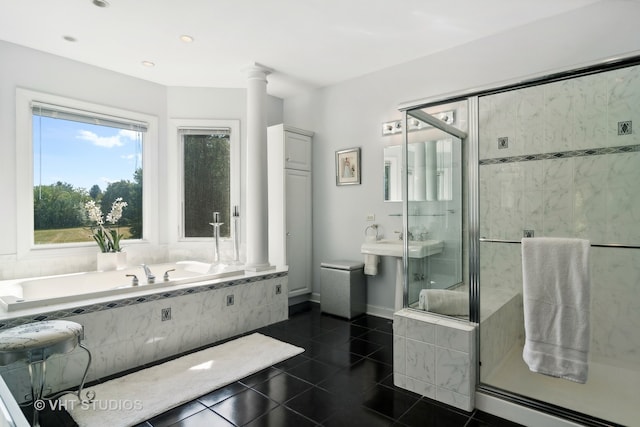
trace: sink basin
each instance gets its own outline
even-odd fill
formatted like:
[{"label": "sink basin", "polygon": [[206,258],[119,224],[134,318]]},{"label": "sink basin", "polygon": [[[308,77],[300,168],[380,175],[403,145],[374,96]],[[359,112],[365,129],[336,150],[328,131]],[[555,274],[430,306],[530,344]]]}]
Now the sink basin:
[{"label": "sink basin", "polygon": [[[361,245],[361,253],[366,254],[401,257],[403,256],[403,241],[396,239],[383,239],[372,242],[366,242]],[[439,240],[426,240],[422,241],[409,241],[409,246],[408,250],[410,258],[422,258],[442,252],[443,246],[443,241]]]}]

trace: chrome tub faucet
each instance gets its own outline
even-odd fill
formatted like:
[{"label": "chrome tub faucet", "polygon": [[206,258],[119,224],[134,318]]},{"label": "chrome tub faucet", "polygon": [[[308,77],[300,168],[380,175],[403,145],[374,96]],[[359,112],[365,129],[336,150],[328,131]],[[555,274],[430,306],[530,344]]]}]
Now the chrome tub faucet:
[{"label": "chrome tub faucet", "polygon": [[151,272],[149,268],[146,264],[142,264],[141,266],[143,267],[145,274],[147,278],[147,282],[148,284],[152,284],[155,283],[155,275]]}]

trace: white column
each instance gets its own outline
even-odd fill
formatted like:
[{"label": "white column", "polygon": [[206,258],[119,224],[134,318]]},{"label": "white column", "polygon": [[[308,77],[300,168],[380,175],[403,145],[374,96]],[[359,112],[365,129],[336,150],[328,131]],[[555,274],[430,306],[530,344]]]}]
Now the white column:
[{"label": "white column", "polygon": [[438,200],[438,187],[437,164],[437,141],[426,141],[426,160],[425,164],[426,170],[426,200],[433,201]]},{"label": "white column", "polygon": [[272,71],[254,62],[245,69],[248,75],[247,90],[247,138],[246,173],[246,270],[259,271],[274,268],[269,264],[268,249],[268,211],[267,188],[267,140],[266,89],[267,81],[266,76]]},{"label": "white column", "polygon": [[427,175],[425,155],[425,143],[421,142],[409,144],[413,150],[414,156],[414,164],[413,177],[414,175],[413,197],[409,197],[409,200],[418,201],[422,201],[426,200],[427,188]]}]

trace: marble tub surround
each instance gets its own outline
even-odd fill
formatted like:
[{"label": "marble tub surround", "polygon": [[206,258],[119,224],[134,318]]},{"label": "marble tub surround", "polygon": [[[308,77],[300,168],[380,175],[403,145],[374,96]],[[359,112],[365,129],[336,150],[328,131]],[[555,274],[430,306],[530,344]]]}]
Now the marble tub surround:
[{"label": "marble tub surround", "polygon": [[[247,274],[243,277],[217,281],[212,284],[208,284],[119,300],[66,308],[53,311],[37,313],[0,321],[6,328],[12,325],[47,319],[61,318],[79,323],[84,327],[84,343],[91,351],[93,359],[87,380],[92,381],[180,353],[203,346],[252,330],[288,319],[287,272],[282,271]],[[87,356],[76,350],[62,357],[51,356],[49,362],[45,394],[77,386],[81,379]],[[0,368],[0,372],[18,402],[26,402],[29,392],[28,372],[25,367],[13,364]],[[166,309],[170,309],[170,316],[166,315]]]},{"label": "marble tub surround", "polygon": [[472,411],[474,407],[476,380],[476,324],[456,321],[442,317],[409,309],[403,309],[394,314],[393,332],[394,362],[394,385],[466,411]]}]

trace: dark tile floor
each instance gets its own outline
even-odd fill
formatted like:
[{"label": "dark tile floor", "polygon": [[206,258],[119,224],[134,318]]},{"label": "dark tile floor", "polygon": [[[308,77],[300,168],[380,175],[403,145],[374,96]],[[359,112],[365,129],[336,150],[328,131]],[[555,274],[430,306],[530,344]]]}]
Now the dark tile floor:
[{"label": "dark tile floor", "polygon": [[[509,427],[518,425],[480,411],[469,413],[449,407],[394,386],[392,371],[392,321],[368,315],[349,321],[322,314],[317,304],[307,303],[291,307],[291,319],[256,331],[304,348],[306,352],[148,420],[137,427],[272,426],[350,426],[384,426]],[[68,413],[41,413],[41,426],[66,427],[75,425]]]}]

